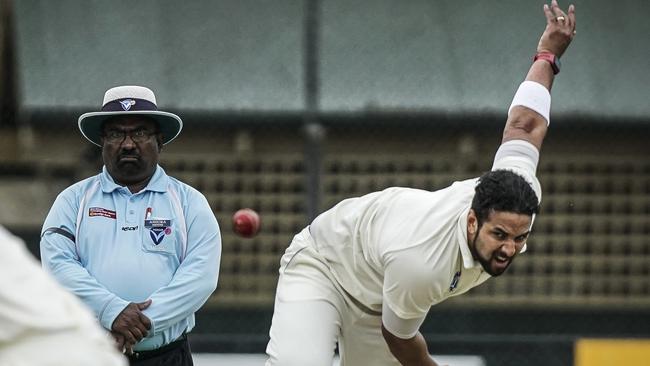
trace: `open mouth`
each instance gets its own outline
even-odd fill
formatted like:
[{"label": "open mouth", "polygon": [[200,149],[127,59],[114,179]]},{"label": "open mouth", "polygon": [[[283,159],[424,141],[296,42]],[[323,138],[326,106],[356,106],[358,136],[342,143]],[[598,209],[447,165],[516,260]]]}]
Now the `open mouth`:
[{"label": "open mouth", "polygon": [[509,264],[511,260],[511,258],[506,256],[501,255],[497,255],[494,257],[494,261],[497,267],[502,268],[506,268]]}]

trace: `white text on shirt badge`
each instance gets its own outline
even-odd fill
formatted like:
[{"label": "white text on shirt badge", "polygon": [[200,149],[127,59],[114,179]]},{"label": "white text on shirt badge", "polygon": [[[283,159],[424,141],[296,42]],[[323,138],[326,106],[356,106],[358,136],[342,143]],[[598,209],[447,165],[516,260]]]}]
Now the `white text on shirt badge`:
[{"label": "white text on shirt badge", "polygon": [[170,235],[172,231],[171,228],[171,219],[144,219],[144,227],[149,230],[150,237],[155,245],[159,245],[163,240],[166,235]]}]

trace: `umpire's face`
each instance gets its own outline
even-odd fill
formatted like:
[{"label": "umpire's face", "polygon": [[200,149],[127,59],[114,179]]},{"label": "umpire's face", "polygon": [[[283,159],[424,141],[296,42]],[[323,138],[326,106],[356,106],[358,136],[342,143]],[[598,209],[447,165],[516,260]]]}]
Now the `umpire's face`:
[{"label": "umpire's face", "polygon": [[127,187],[138,186],[144,187],[154,173],[158,162],[162,144],[162,137],[154,121],[142,116],[134,115],[115,117],[105,122],[103,127],[102,146],[102,157],[108,172],[116,183]]},{"label": "umpire's face", "polygon": [[528,215],[510,212],[492,211],[484,222],[479,225],[477,218],[472,209],[468,217],[468,244],[475,260],[479,261],[486,272],[493,276],[501,275],[511,263],[513,259],[523,248],[529,235],[532,217]]}]

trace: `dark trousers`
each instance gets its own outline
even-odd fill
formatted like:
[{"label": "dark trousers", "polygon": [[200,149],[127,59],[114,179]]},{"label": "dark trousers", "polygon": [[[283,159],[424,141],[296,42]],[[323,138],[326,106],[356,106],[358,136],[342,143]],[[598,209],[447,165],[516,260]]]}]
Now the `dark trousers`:
[{"label": "dark trousers", "polygon": [[130,366],[193,366],[193,362],[187,336],[184,334],[181,338],[171,343],[156,350],[140,352],[134,352],[134,354],[128,357]]}]

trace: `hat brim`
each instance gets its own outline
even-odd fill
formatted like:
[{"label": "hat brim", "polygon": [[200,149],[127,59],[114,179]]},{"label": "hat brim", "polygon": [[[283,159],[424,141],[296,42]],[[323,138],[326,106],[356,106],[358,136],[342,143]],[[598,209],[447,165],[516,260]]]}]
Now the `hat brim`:
[{"label": "hat brim", "polygon": [[183,125],[182,120],[176,115],[172,113],[161,111],[118,111],[116,112],[92,112],[81,115],[78,120],[78,125],[80,130],[84,137],[97,146],[101,146],[102,124],[108,119],[115,116],[132,115],[141,115],[146,116],[154,120],[158,123],[160,131],[162,135],[162,140],[163,146],[176,138],[181,132]]}]

